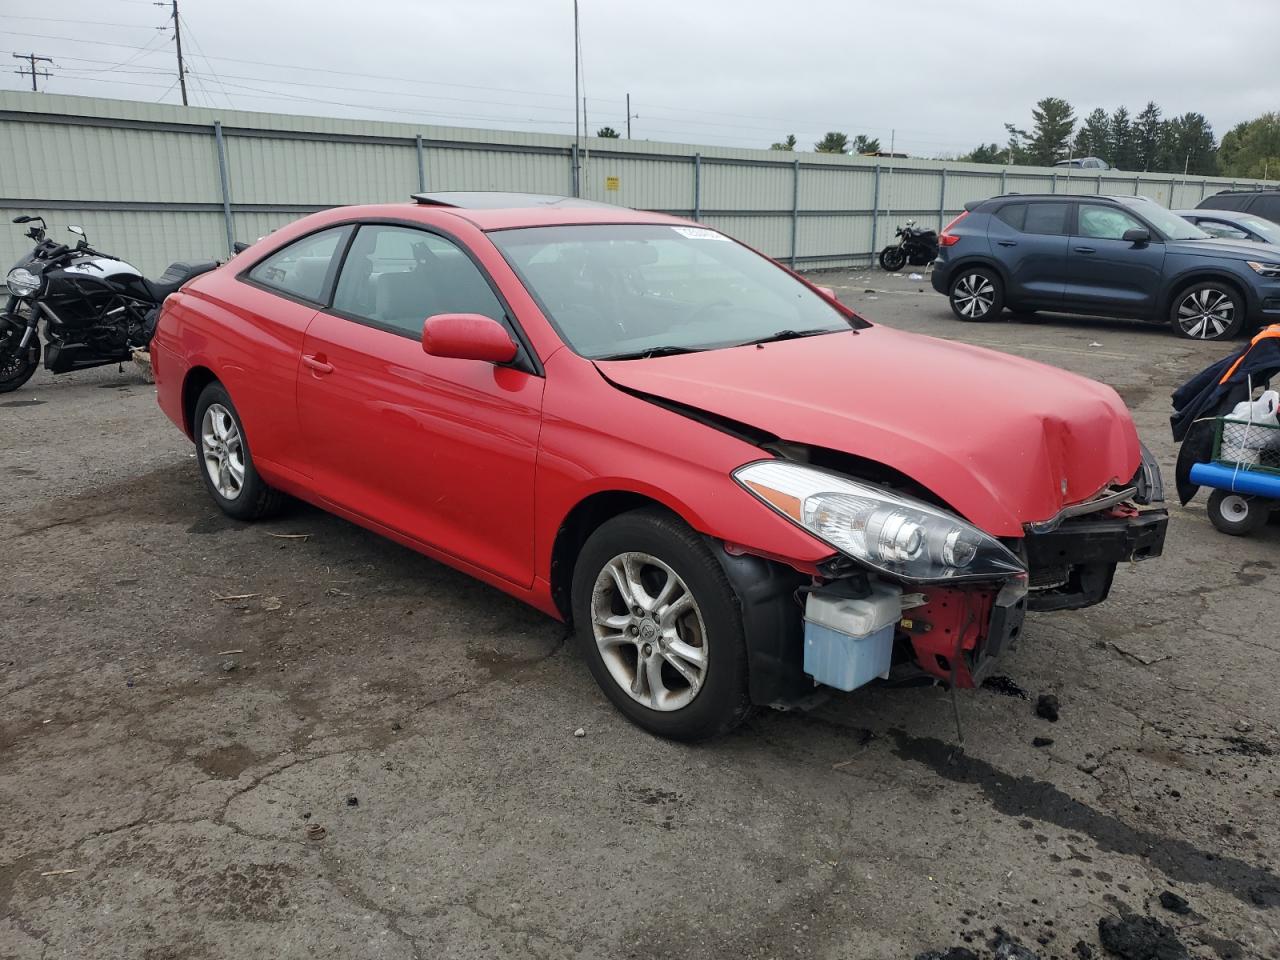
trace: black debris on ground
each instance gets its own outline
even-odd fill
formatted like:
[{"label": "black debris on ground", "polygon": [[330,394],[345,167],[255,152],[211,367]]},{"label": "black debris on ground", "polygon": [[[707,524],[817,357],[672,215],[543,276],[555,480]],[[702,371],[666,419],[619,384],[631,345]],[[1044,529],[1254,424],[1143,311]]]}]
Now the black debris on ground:
[{"label": "black debris on ground", "polygon": [[1153,918],[1127,914],[1118,918],[1108,917],[1098,920],[1099,941],[1108,952],[1125,960],[1188,960],[1189,956],[1187,949],[1181,942],[1173,929]]},{"label": "black debris on ground", "polygon": [[1033,737],[1032,744],[1033,747],[1040,748],[1051,746],[1054,742],[1053,738],[1041,736]]},{"label": "black debris on ground", "polygon": [[1057,722],[1059,718],[1060,704],[1058,698],[1052,694],[1043,694],[1038,697],[1035,709],[1035,714],[1041,718],[1053,722]]},{"label": "black debris on ground", "polygon": [[1180,915],[1185,915],[1191,913],[1191,908],[1187,900],[1172,891],[1166,890],[1159,895],[1159,902],[1164,909]]},{"label": "black debris on ground", "polygon": [[978,956],[973,951],[963,947],[953,947],[944,951],[928,951],[917,955],[914,960],[978,960]]},{"label": "black debris on ground", "polygon": [[1269,757],[1274,754],[1273,748],[1265,742],[1241,736],[1230,736],[1223,739],[1229,745],[1221,752],[1239,754],[1245,756],[1254,756]]},{"label": "black debris on ground", "polygon": [[991,691],[1000,695],[1018,698],[1024,700],[1030,700],[1030,694],[1010,678],[1003,675],[994,675],[984,680],[981,685],[982,689]]},{"label": "black debris on ground", "polygon": [[1094,951],[1092,947],[1084,941],[1080,940],[1073,946],[1073,951],[1080,960],[1092,960],[1094,955]]},{"label": "black debris on ground", "polygon": [[359,804],[359,798],[355,795],[350,795],[346,797],[346,802],[347,806],[352,807],[357,807]]},{"label": "black debris on ground", "polygon": [[1030,949],[1026,947],[1001,927],[997,926],[993,928],[995,936],[989,940],[987,946],[993,951],[995,960],[1039,960],[1039,956]]}]

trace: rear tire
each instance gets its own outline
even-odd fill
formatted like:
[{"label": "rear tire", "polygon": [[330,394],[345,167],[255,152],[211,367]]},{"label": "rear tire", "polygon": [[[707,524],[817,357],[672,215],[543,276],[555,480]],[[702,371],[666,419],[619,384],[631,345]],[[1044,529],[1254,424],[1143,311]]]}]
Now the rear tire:
[{"label": "rear tire", "polygon": [[1245,496],[1216,488],[1210,495],[1207,509],[1210,520],[1216,529],[1223,533],[1234,536],[1248,536],[1260,530],[1267,524],[1271,510],[1269,501],[1255,496]]},{"label": "rear tire", "polygon": [[203,389],[196,403],[193,424],[197,462],[206,488],[221,510],[233,518],[249,521],[263,519],[278,512],[284,501],[284,494],[268,485],[256,471],[242,423],[228,393],[221,383],[213,381]]},{"label": "rear tire", "polygon": [[966,322],[983,322],[998,316],[1003,308],[1004,298],[1001,280],[995,272],[986,268],[963,268],[952,283],[949,294],[949,303],[956,318]]},{"label": "rear tire", "polygon": [[883,270],[892,273],[901,271],[907,263],[907,256],[904,250],[899,246],[890,246],[883,249],[879,255],[879,264]]},{"label": "rear tire", "polygon": [[21,353],[17,342],[21,335],[15,332],[11,342],[0,347],[0,394],[11,392],[23,386],[34,374],[39,366],[41,354],[41,344],[38,335],[33,336],[25,351],[25,356]]},{"label": "rear tire", "polygon": [[690,742],[723,734],[742,722],[752,710],[747,687],[747,657],[738,600],[721,566],[700,535],[665,510],[647,508],[622,514],[604,523],[586,540],[575,565],[572,588],[572,612],[579,645],[594,678],[617,709],[634,723],[659,736]]},{"label": "rear tire", "polygon": [[1207,281],[1187,287],[1176,295],[1170,309],[1170,322],[1177,334],[1188,339],[1214,341],[1228,340],[1237,336],[1245,324],[1245,308],[1241,296],[1232,287],[1217,281]]}]

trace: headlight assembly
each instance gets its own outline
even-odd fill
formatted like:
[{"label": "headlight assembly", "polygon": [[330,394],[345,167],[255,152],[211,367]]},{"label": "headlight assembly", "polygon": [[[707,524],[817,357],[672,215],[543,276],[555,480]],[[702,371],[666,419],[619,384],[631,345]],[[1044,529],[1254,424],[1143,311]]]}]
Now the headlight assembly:
[{"label": "headlight assembly", "polygon": [[765,504],[838,551],[874,569],[906,581],[917,583],[1004,579],[1026,573],[1025,565],[1004,544],[953,514],[916,499],[886,489],[796,463],[777,461],[761,461],[742,466],[732,474],[737,482]]},{"label": "headlight assembly", "polygon": [[1274,279],[1280,279],[1280,263],[1250,261],[1246,261],[1247,265],[1257,273],[1265,278]]},{"label": "headlight assembly", "polygon": [[6,284],[9,290],[14,296],[24,298],[33,296],[40,288],[42,281],[42,276],[34,273],[22,267],[16,267],[9,272],[6,279]]}]

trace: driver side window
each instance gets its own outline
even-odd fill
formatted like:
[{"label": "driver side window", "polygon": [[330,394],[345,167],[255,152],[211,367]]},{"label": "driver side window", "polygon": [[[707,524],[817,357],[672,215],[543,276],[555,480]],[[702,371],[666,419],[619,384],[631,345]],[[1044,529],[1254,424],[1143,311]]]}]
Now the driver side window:
[{"label": "driver side window", "polygon": [[1127,213],[1114,207],[1094,204],[1081,204],[1078,213],[1079,225],[1078,236],[1099,239],[1122,240],[1125,232],[1134,229],[1148,229],[1142,223]]}]

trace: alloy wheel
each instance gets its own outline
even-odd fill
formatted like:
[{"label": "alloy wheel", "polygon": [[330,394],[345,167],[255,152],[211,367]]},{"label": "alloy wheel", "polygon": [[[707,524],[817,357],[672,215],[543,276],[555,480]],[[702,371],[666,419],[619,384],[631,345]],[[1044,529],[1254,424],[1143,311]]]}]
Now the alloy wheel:
[{"label": "alloy wheel", "polygon": [[1236,307],[1231,297],[1223,291],[1215,288],[1202,288],[1189,293],[1178,306],[1177,322],[1184,333],[1190,338],[1211,340],[1220,338],[1232,326]]},{"label": "alloy wheel", "polygon": [[985,275],[978,273],[964,275],[956,284],[952,296],[958,310],[963,316],[974,319],[982,318],[991,310],[996,294],[994,283]]},{"label": "alloy wheel", "polygon": [[592,592],[591,606],[592,632],[602,660],[612,679],[637,702],[656,711],[668,712],[678,710],[691,703],[704,686],[708,662],[706,631],[698,604],[686,584],[669,565],[646,553],[630,552],[617,555],[599,571]]},{"label": "alloy wheel", "polygon": [[245,464],[243,442],[239,428],[231,412],[220,403],[212,403],[206,410],[202,419],[201,438],[204,466],[217,493],[227,500],[235,500],[242,492],[245,476]]}]

